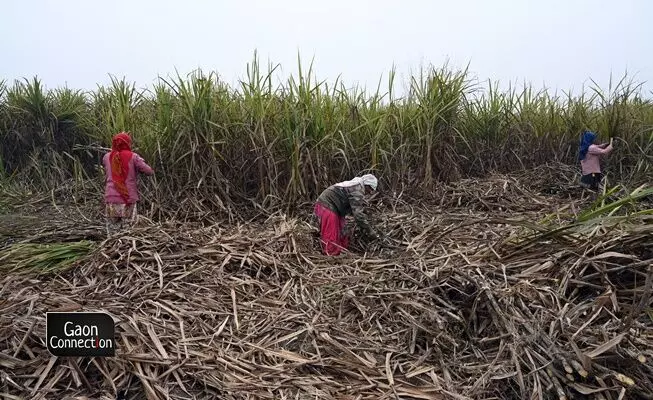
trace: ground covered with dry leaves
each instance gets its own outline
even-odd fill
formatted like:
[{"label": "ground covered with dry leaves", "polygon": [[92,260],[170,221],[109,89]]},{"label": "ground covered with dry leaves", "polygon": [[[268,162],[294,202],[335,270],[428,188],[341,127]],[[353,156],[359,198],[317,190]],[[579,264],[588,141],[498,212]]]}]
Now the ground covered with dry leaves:
[{"label": "ground covered with dry leaves", "polygon": [[[427,201],[415,202],[397,194],[371,200],[371,216],[387,237],[382,244],[356,244],[350,253],[335,258],[320,255],[307,213],[292,217],[279,212],[262,219],[232,223],[151,222],[145,218],[130,232],[107,239],[94,219],[75,209],[63,218],[30,220],[24,216],[4,216],[4,251],[17,243],[89,241],[92,253],[63,272],[40,273],[3,270],[0,285],[0,396],[9,399],[168,399],[444,399],[653,398],[653,312],[651,304],[653,231],[651,215],[619,212],[600,219],[578,220],[577,216],[591,201],[573,189],[573,170],[564,181],[556,169],[544,169],[520,175],[463,181],[437,189]],[[113,358],[55,358],[45,347],[45,315],[46,311],[105,311],[116,320],[117,357]],[[18,263],[13,257],[0,261],[8,265]]]}]

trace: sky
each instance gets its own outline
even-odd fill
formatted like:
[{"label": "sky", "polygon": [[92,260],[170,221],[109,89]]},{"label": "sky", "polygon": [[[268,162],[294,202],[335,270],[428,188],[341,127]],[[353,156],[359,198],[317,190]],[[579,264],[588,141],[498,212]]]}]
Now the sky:
[{"label": "sky", "polygon": [[617,80],[626,73],[643,86],[644,94],[653,98],[653,0],[431,0],[328,0],[243,0],[239,1],[179,0],[1,0],[0,23],[0,81],[38,76],[48,88],[67,85],[72,88],[91,90],[110,81],[110,74],[136,83],[138,87],[151,87],[159,76],[184,75],[198,68],[206,72],[214,71],[231,85],[246,77],[246,68],[256,50],[263,65],[281,64],[276,76],[284,79],[297,72],[297,55],[305,65],[312,61],[318,78],[332,82],[340,76],[348,86],[358,85],[374,90],[381,77],[385,83],[389,72],[394,65],[400,85],[422,66],[447,64],[454,68],[469,66],[469,71],[480,80],[492,79],[503,84],[528,82],[538,87],[577,92],[591,84],[590,77],[606,89],[611,73]]}]

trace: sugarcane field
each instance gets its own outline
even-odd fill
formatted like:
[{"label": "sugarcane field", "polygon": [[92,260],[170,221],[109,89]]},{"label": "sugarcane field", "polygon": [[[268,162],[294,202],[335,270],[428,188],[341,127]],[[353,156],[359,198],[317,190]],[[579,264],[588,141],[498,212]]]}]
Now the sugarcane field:
[{"label": "sugarcane field", "polygon": [[[429,67],[410,79],[404,96],[393,94],[393,73],[373,93],[317,80],[312,64],[299,61],[297,71],[277,86],[255,56],[238,87],[226,83],[215,73],[201,72],[160,79],[145,89],[118,77],[92,91],[46,87],[38,77],[0,83],[0,399],[444,399],[653,399],[653,102],[636,81],[627,76],[583,94],[567,96],[529,87],[508,91],[474,80],[466,69]],[[53,336],[50,317],[102,312],[113,330],[105,338],[92,323],[61,322],[63,335]]]}]

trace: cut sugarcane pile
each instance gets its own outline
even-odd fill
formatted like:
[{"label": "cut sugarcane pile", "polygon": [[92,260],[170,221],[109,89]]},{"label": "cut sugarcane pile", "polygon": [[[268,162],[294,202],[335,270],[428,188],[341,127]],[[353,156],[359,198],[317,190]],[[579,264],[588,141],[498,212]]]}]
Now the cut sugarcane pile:
[{"label": "cut sugarcane pile", "polygon": [[[554,212],[570,205],[569,201],[551,197],[537,210],[525,203],[519,216],[504,210],[453,209],[449,202],[465,190],[470,198],[510,197],[516,206],[529,198],[528,185],[504,186],[499,178],[474,185],[448,187],[443,193],[447,207],[411,205],[401,199],[380,199],[373,217],[386,234],[385,246],[372,246],[367,254],[355,252],[330,259],[318,253],[307,220],[276,214],[266,220],[246,224],[201,226],[188,223],[144,223],[129,233],[102,241],[91,255],[58,275],[10,274],[2,277],[0,293],[0,393],[7,398],[116,398],[120,393],[124,398],[329,399],[410,399],[555,398],[584,399],[653,398],[653,309],[651,304],[653,228],[650,214],[579,215],[575,222]],[[116,320],[117,357],[56,359],[45,348],[45,311],[107,311]]]}]

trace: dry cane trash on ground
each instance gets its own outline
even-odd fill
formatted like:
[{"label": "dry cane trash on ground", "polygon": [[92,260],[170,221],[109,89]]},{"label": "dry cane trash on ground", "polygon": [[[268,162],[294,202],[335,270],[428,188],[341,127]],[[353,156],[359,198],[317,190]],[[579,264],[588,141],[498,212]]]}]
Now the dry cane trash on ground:
[{"label": "dry cane trash on ground", "polygon": [[[653,398],[653,311],[651,303],[653,231],[651,215],[619,215],[580,224],[568,217],[588,204],[579,199],[540,191],[550,180],[538,170],[535,178],[501,176],[439,188],[431,202],[422,206],[398,196],[375,199],[373,218],[386,234],[385,242],[366,247],[358,242],[349,254],[331,258],[320,255],[308,219],[275,214],[263,221],[227,225],[172,222],[157,224],[145,220],[129,233],[102,240],[102,227],[81,219],[53,231],[18,229],[14,241],[30,242],[30,232],[42,242],[93,238],[98,244],[87,256],[60,274],[3,273],[0,294],[0,396],[9,399],[168,399],[582,399]],[[105,311],[116,320],[117,357],[113,358],[55,358],[45,348],[45,311]],[[567,228],[556,230],[537,227],[554,225]]]}]

